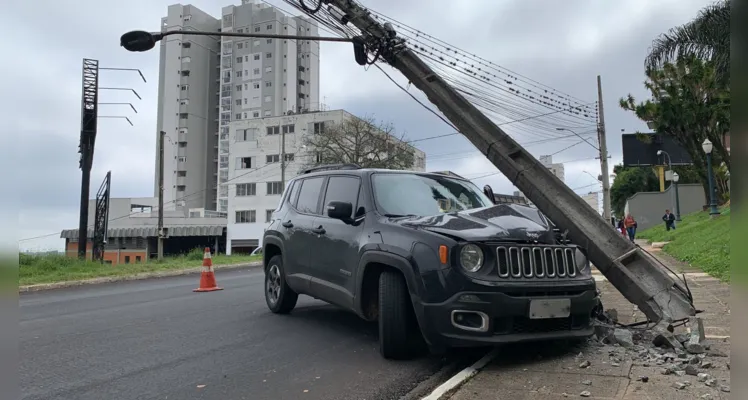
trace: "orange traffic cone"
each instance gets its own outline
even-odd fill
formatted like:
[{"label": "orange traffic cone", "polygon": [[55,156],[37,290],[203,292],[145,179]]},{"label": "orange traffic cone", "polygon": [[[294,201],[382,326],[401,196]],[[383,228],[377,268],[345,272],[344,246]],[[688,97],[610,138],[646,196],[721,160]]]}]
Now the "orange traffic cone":
[{"label": "orange traffic cone", "polygon": [[212,291],[223,290],[223,288],[217,287],[213,268],[211,256],[210,249],[206,247],[205,250],[201,274],[200,284],[199,288],[192,290],[195,292],[207,292]]}]

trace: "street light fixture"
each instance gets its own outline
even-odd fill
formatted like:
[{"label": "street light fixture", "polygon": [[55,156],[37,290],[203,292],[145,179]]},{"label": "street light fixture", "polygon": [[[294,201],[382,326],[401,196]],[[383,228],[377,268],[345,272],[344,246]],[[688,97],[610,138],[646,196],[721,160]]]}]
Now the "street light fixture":
[{"label": "street light fixture", "polygon": [[679,176],[675,170],[672,175],[672,180],[674,185],[675,193],[675,205],[676,221],[680,222],[681,220],[680,210],[679,197],[679,190],[678,186]]},{"label": "street light fixture", "polygon": [[702,144],[702,148],[706,154],[707,162],[707,170],[709,189],[710,213],[711,216],[716,216],[720,214],[719,210],[717,208],[715,196],[715,191],[713,174],[712,161],[712,157],[713,143],[707,138]]},{"label": "street light fixture", "polygon": [[327,41],[332,42],[354,42],[354,38],[324,37],[317,37],[294,35],[261,34],[249,33],[225,32],[193,31],[194,30],[172,30],[174,31],[161,32],[133,31],[128,32],[122,35],[120,41],[120,45],[130,52],[144,52],[153,49],[156,43],[167,36],[174,35],[210,36],[229,37],[234,37],[280,39],[301,40]]}]

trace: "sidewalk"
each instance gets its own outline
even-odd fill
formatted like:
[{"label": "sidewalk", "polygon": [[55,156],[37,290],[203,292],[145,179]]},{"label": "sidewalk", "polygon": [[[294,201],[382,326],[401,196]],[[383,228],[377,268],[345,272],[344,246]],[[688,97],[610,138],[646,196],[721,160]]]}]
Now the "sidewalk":
[{"label": "sidewalk", "polygon": [[[595,340],[572,348],[554,343],[509,346],[499,352],[499,356],[451,396],[449,400],[505,400],[572,398],[650,400],[691,399],[730,399],[730,373],[730,287],[700,271],[681,263],[643,243],[639,244],[654,254],[674,271],[686,274],[697,309],[705,311],[698,316],[703,320],[709,350],[706,355],[674,354],[654,347],[646,338],[646,333],[632,329],[636,344],[634,348],[626,349],[617,345],[604,345]],[[616,309],[621,323],[625,324],[645,320],[644,316],[615,289],[599,272],[595,270],[595,278],[602,293],[602,299],[606,310]],[[678,327],[674,333],[687,333],[684,327]]]}]

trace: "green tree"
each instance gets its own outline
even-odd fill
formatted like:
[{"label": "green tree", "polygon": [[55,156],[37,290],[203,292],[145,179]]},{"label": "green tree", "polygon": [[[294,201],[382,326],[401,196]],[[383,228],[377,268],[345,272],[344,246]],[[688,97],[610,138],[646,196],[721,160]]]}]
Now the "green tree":
[{"label": "green tree", "polygon": [[626,202],[628,198],[639,192],[648,192],[659,191],[659,181],[651,168],[645,167],[625,167],[622,165],[617,165],[613,168],[616,176],[611,187],[611,207],[615,215],[619,217],[623,217]]},{"label": "green tree", "polygon": [[711,62],[706,62],[695,57],[680,58],[676,63],[665,63],[662,69],[651,69],[647,71],[646,87],[651,93],[652,99],[637,103],[632,94],[620,100],[620,105],[623,109],[633,112],[639,119],[653,124],[656,132],[670,136],[688,152],[700,177],[707,200],[709,197],[706,170],[706,157],[702,148],[703,141],[707,138],[714,144],[713,159],[715,167],[723,161],[730,170],[730,158],[723,142],[724,134],[730,130],[730,88],[720,84],[716,79],[716,72]]},{"label": "green tree", "polygon": [[714,63],[718,79],[729,84],[730,80],[730,50],[731,2],[727,0],[720,0],[701,10],[695,19],[683,25],[671,29],[666,33],[659,36],[653,43],[645,62],[646,69],[654,69],[662,67],[665,63],[672,62],[684,57],[693,57]]},{"label": "green tree", "polygon": [[406,169],[413,168],[415,161],[415,148],[405,143],[404,137],[394,137],[394,129],[392,125],[380,123],[369,117],[363,118],[349,117],[338,123],[325,122],[319,129],[315,128],[315,132],[308,134],[305,139],[305,145],[311,148],[315,155],[305,162],[304,169],[318,165],[353,163],[365,168]]}]

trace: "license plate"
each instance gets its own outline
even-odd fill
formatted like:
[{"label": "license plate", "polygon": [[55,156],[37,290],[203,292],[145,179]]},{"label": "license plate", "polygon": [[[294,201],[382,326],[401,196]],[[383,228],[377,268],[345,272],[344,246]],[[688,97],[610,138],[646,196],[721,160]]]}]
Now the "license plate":
[{"label": "license plate", "polygon": [[530,302],[529,319],[536,319],[565,318],[570,317],[571,299],[537,299]]}]

